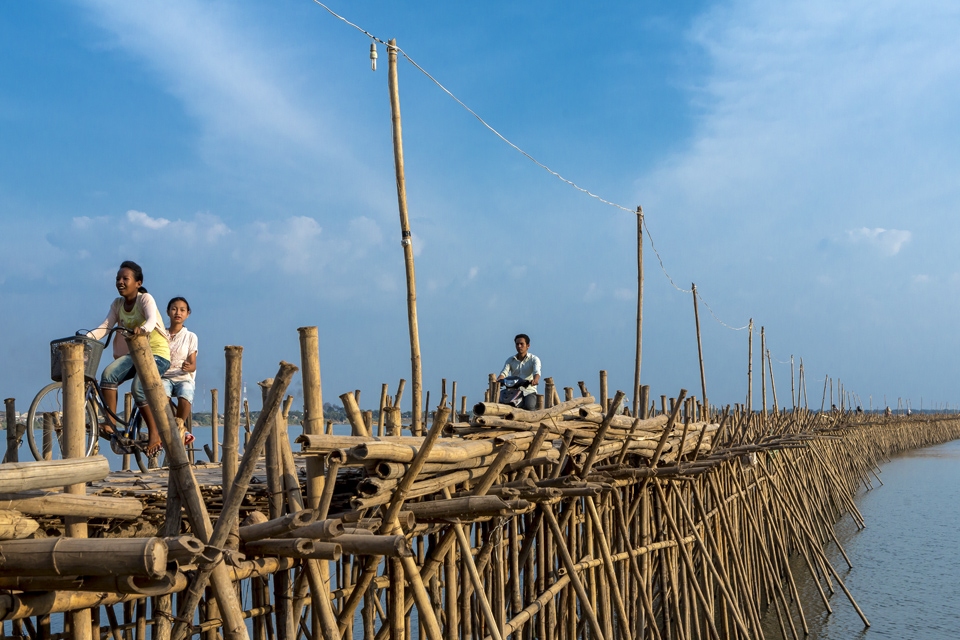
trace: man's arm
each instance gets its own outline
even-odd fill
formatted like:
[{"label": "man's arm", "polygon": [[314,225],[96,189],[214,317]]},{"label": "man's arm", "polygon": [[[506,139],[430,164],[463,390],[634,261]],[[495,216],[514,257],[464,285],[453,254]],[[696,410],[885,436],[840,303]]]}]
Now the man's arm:
[{"label": "man's arm", "polygon": [[502,370],[497,378],[498,381],[501,381],[511,373],[511,359],[507,359]]}]

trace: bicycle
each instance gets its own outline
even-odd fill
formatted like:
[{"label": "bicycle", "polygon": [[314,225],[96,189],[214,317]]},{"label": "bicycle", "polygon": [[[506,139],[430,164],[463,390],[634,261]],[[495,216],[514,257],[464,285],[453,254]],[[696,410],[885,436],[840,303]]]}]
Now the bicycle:
[{"label": "bicycle", "polygon": [[[93,455],[98,449],[100,437],[110,438],[111,448],[118,455],[133,455],[140,469],[146,471],[147,465],[143,462],[141,439],[142,421],[139,409],[134,407],[129,420],[125,420],[107,407],[98,381],[97,372],[102,352],[109,344],[115,332],[127,332],[122,327],[116,327],[108,330],[106,343],[86,337],[84,331],[77,331],[73,337],[51,341],[51,377],[54,381],[41,389],[31,404],[27,416],[27,439],[32,454],[36,460],[42,460],[62,456],[62,388],[60,354],[59,345],[65,342],[78,342],[84,345],[85,412],[85,456]],[[113,417],[115,431],[109,435],[100,433],[99,420],[100,415]],[[44,434],[50,433],[49,440],[38,447],[34,431],[39,427]],[[52,424],[44,426],[43,421],[48,419]]]}]

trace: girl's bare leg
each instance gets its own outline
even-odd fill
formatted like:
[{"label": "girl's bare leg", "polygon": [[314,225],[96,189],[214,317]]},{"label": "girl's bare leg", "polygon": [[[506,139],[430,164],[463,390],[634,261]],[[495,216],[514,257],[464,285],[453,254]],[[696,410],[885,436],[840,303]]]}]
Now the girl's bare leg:
[{"label": "girl's bare leg", "polygon": [[144,405],[139,407],[141,414],[148,429],[149,438],[146,450],[147,455],[151,456],[158,452],[162,449],[162,445],[155,419],[149,405]]},{"label": "girl's bare leg", "polygon": [[176,416],[182,420],[187,423],[188,418],[191,414],[192,407],[190,402],[181,396],[177,401]]},{"label": "girl's bare leg", "polygon": [[105,405],[109,411],[104,417],[104,423],[106,430],[112,433],[114,431],[115,423],[113,416],[110,412],[114,414],[116,413],[118,398],[118,390],[115,388],[105,388],[107,387],[101,389]]}]

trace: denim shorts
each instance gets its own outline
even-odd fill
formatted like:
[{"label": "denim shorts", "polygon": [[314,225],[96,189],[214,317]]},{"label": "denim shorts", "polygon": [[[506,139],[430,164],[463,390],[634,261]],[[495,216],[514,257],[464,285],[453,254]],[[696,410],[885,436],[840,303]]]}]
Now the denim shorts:
[{"label": "denim shorts", "polygon": [[[136,373],[132,357],[128,354],[116,359],[105,368],[101,376],[101,388],[116,389],[124,382],[132,378],[133,382],[131,390],[137,406],[146,406],[147,402],[140,378]],[[161,377],[170,367],[170,361],[154,354],[154,359]]]},{"label": "denim shorts", "polygon": [[132,357],[128,354],[117,358],[103,370],[101,377],[101,387],[116,389],[122,383],[132,379],[136,373]]},{"label": "denim shorts", "polygon": [[161,380],[168,396],[172,398],[183,398],[192,405],[195,393],[195,381],[191,380],[176,382],[170,379],[165,378]]}]

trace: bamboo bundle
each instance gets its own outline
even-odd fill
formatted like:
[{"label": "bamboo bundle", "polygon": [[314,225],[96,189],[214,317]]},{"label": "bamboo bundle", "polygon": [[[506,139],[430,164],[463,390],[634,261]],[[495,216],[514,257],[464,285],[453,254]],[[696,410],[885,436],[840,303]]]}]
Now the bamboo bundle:
[{"label": "bamboo bundle", "polygon": [[309,557],[315,550],[315,544],[313,540],[302,538],[293,538],[291,539],[259,539],[244,543],[242,548],[246,554],[260,556],[271,556],[297,558]]},{"label": "bamboo bundle", "polygon": [[308,509],[284,515],[273,520],[266,520],[260,511],[252,512],[263,517],[265,521],[254,524],[250,522],[250,516],[239,528],[239,538],[245,543],[267,538],[277,537],[314,523],[317,515],[315,511]]},{"label": "bamboo bundle", "polygon": [[89,518],[97,517],[104,518],[136,519],[143,513],[143,504],[138,500],[133,498],[107,497],[61,493],[29,492],[0,494],[0,509],[12,509],[32,515],[75,516]]},{"label": "bamboo bundle", "polygon": [[159,578],[165,574],[167,559],[167,545],[161,538],[95,539],[70,538],[57,538],[4,541],[0,546],[0,576],[18,575],[45,576],[136,576]]},{"label": "bamboo bundle", "polygon": [[198,539],[192,536],[186,535],[182,535],[163,538],[168,550],[167,558],[169,562],[176,562],[180,565],[185,565],[192,564],[197,557],[204,552],[205,548],[203,543]]},{"label": "bamboo bundle", "polygon": [[15,510],[5,509],[0,511],[0,540],[8,540],[25,538],[31,535],[40,527],[37,521],[25,516],[20,512]]},{"label": "bamboo bundle", "polygon": [[24,463],[8,463],[0,464],[0,493],[14,493],[39,489],[48,489],[73,484],[84,483],[105,478],[110,472],[109,462],[102,456],[90,456],[82,458],[44,461]]},{"label": "bamboo bundle", "polygon": [[187,583],[186,575],[177,571],[168,571],[158,578],[126,575],[62,577],[16,576],[0,577],[0,588],[29,592],[67,590],[81,592],[128,594],[146,596],[163,595],[185,588]]},{"label": "bamboo bundle", "polygon": [[407,505],[419,520],[426,521],[445,520],[466,521],[486,517],[511,515],[515,512],[525,510],[530,504],[523,500],[504,501],[500,497],[493,495],[485,496],[471,496],[416,503]]}]

